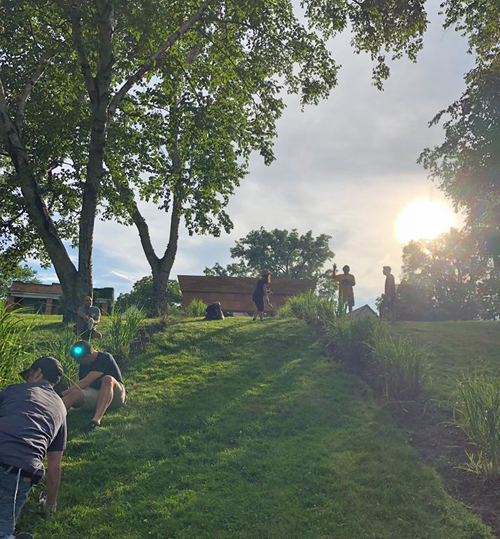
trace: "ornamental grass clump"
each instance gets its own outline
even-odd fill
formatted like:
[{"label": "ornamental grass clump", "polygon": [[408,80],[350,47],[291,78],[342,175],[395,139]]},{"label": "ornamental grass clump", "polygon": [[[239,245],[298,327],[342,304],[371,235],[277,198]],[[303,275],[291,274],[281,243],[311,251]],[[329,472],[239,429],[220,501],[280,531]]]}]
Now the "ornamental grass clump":
[{"label": "ornamental grass clump", "polygon": [[27,322],[17,315],[24,313],[24,309],[15,309],[9,312],[5,303],[0,301],[0,390],[9,384],[22,382],[17,373],[21,372],[31,359],[31,353],[32,346],[29,338],[34,326],[34,321]]},{"label": "ornamental grass clump", "polygon": [[325,300],[310,292],[288,298],[286,305],[279,310],[280,317],[294,317],[305,320],[308,324],[315,325],[324,325],[328,323],[337,316],[337,303],[331,300]]},{"label": "ornamental grass clump", "polygon": [[427,348],[418,346],[410,337],[401,337],[395,339],[381,327],[377,327],[372,336],[370,347],[375,365],[379,369],[384,382],[384,393],[387,398],[398,400],[415,400],[421,393],[429,381],[430,377],[429,353]]},{"label": "ornamental grass clump", "polygon": [[136,307],[131,307],[123,313],[115,309],[110,318],[108,333],[105,341],[108,345],[112,354],[122,359],[129,359],[131,346],[138,335],[140,327],[147,316],[144,310]]},{"label": "ornamental grass clump", "polygon": [[328,346],[333,349],[335,359],[351,372],[361,374],[369,361],[370,355],[370,340],[377,322],[374,319],[366,317],[351,317],[343,315],[333,319],[324,326],[325,331],[328,341]]},{"label": "ornamental grass clump", "polygon": [[206,312],[207,305],[201,300],[195,297],[188,305],[186,309],[185,313],[187,317],[195,318],[204,317]]},{"label": "ornamental grass clump", "polygon": [[464,468],[488,480],[497,481],[500,477],[500,381],[497,376],[477,373],[463,374],[458,386],[459,397],[455,407],[454,419],[456,424],[468,437],[478,451],[468,453],[469,463]]},{"label": "ornamental grass clump", "polygon": [[58,331],[55,338],[44,341],[39,344],[37,348],[38,355],[47,355],[52,356],[59,360],[62,364],[65,376],[63,381],[61,383],[64,389],[72,381],[77,381],[78,369],[78,365],[73,358],[68,354],[71,347],[77,339],[77,337],[71,325],[64,325],[62,329]]}]

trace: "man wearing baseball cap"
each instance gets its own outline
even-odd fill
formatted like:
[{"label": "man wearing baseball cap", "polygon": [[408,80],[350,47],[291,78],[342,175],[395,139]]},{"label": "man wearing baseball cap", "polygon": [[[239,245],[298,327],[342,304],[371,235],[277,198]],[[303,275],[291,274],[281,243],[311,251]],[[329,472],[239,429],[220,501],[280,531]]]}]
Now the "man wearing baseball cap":
[{"label": "man wearing baseball cap", "polygon": [[88,341],[78,341],[70,348],[70,354],[79,365],[79,382],[63,392],[63,401],[67,409],[74,407],[95,412],[86,432],[91,433],[101,426],[101,420],[107,410],[123,406],[126,401],[126,392],[121,372],[113,356],[109,353],[97,351]]},{"label": "man wearing baseball cap", "polygon": [[[56,508],[56,498],[60,483],[62,455],[66,445],[66,409],[61,399],[53,389],[63,375],[63,368],[58,360],[49,356],[43,356],[38,359],[27,369],[19,374],[27,383],[11,385],[0,392],[0,539],[13,539],[16,522],[32,486],[37,484],[44,475],[43,459],[47,456],[46,500],[43,505],[44,510],[53,512]],[[29,538],[30,534],[22,534],[17,537]]]}]

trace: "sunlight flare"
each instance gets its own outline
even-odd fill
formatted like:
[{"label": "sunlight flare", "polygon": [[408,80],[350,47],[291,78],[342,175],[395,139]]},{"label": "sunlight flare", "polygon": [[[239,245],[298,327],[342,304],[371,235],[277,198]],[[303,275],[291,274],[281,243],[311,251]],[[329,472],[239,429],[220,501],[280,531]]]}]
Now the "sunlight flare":
[{"label": "sunlight flare", "polygon": [[403,244],[407,244],[410,240],[433,239],[457,225],[457,216],[447,204],[436,200],[431,200],[427,198],[416,198],[404,208],[397,218],[395,225],[395,232],[396,238]]}]

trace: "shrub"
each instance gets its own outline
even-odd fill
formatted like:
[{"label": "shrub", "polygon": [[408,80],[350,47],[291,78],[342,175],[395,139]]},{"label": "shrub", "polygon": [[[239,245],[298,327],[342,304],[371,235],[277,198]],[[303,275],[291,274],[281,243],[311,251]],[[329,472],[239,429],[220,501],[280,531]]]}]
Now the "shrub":
[{"label": "shrub", "polygon": [[398,400],[412,400],[418,397],[428,382],[429,376],[428,350],[419,346],[409,337],[400,337],[396,340],[378,325],[372,336],[371,348],[373,359],[380,370],[384,380],[384,390],[386,397]]},{"label": "shrub", "polygon": [[185,313],[187,317],[204,317],[207,306],[203,301],[195,297],[189,304],[186,309]]},{"label": "shrub", "polygon": [[468,454],[469,462],[464,468],[488,479],[497,480],[500,476],[500,380],[496,377],[489,375],[475,373],[471,375],[463,375],[458,387],[459,399],[455,409],[455,422],[464,432],[476,447],[478,452]]},{"label": "shrub", "polygon": [[9,312],[5,303],[0,301],[0,390],[12,383],[21,382],[18,373],[25,368],[27,363],[31,360],[30,353],[31,345],[29,341],[29,336],[33,329],[34,324],[33,320],[27,322],[18,317],[24,310],[19,308]]},{"label": "shrub", "polygon": [[131,346],[138,334],[140,327],[146,316],[144,310],[137,308],[129,308],[123,313],[115,309],[113,313],[109,318],[109,329],[105,341],[109,346],[112,353],[120,358],[127,359],[129,358]]}]

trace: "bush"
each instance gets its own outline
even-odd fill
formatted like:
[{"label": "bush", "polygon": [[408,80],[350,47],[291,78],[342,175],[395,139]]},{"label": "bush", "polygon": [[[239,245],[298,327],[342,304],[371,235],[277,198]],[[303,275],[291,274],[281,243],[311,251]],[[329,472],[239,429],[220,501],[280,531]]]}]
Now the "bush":
[{"label": "bush", "polygon": [[31,345],[29,341],[29,336],[33,329],[34,321],[26,322],[16,315],[23,313],[24,309],[16,309],[9,312],[5,303],[0,301],[0,390],[9,384],[22,382],[17,374],[24,369],[31,360],[30,353]]},{"label": "bush", "polygon": [[144,310],[137,308],[130,308],[123,313],[115,309],[113,313],[109,318],[109,329],[105,341],[108,345],[113,355],[123,359],[128,359],[130,354],[130,350],[132,343],[137,337],[140,327],[146,316]]},{"label": "bush", "polygon": [[204,317],[207,306],[203,301],[195,297],[189,304],[186,309],[185,313],[187,317],[191,317],[195,318]]},{"label": "bush", "polygon": [[379,326],[373,333],[370,346],[374,362],[380,370],[384,380],[384,392],[386,397],[398,400],[412,400],[418,397],[428,382],[429,376],[428,350],[419,346],[409,337],[400,338],[396,340]]},{"label": "bush", "polygon": [[469,461],[465,468],[487,479],[497,480],[500,476],[500,380],[495,376],[475,373],[471,375],[463,375],[458,387],[459,395],[459,401],[456,405],[455,412],[455,422],[464,432],[477,448],[476,454],[468,453]]}]

